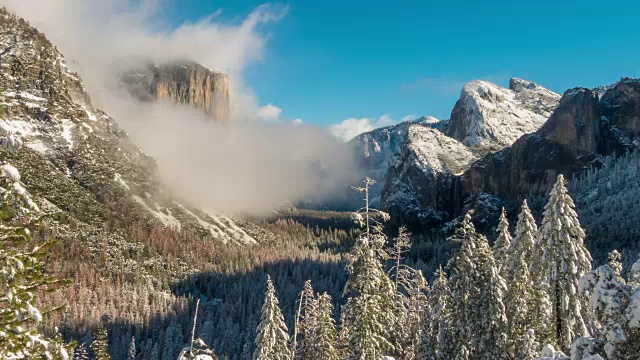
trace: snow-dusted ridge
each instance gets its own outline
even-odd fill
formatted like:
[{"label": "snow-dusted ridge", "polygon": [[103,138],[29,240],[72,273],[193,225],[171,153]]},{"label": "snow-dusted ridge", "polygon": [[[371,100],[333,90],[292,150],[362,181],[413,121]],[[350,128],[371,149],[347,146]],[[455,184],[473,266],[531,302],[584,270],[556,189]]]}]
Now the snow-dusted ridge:
[{"label": "snow-dusted ridge", "polygon": [[515,78],[510,80],[510,88],[504,88],[487,81],[477,80],[466,83],[461,92],[460,98],[453,109],[450,123],[446,134],[460,141],[467,146],[483,151],[495,151],[510,145],[522,135],[535,132],[541,127],[559,102],[561,96],[534,83],[524,80]]},{"label": "snow-dusted ridge", "polygon": [[178,231],[192,231],[225,243],[248,245],[259,242],[250,234],[269,235],[247,222],[219,214],[208,215],[187,205],[176,205],[176,201],[166,192],[156,175],[156,162],[137,147],[108,115],[94,107],[79,75],[71,71],[63,55],[39,32],[24,21],[0,8],[0,20],[3,30],[0,34],[0,46],[4,51],[0,69],[0,134],[16,134],[24,141],[25,148],[14,162],[19,170],[28,174],[26,186],[34,185],[34,196],[66,211],[77,220],[99,228],[104,222],[104,214],[117,213],[125,209],[141,213],[145,221]]}]

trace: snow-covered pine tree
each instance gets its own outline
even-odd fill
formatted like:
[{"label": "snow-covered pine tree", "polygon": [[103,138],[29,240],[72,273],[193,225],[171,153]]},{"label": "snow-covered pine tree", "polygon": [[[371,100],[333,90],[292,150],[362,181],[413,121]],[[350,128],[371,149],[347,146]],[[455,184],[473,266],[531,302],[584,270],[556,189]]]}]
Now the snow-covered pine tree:
[{"label": "snow-covered pine tree", "polygon": [[[356,189],[365,193],[365,208],[355,213],[354,218],[366,228],[364,234],[358,238],[348,258],[347,269],[349,276],[345,286],[344,295],[348,299],[343,309],[344,313],[343,331],[348,332],[348,359],[369,360],[376,360],[392,351],[391,334],[396,319],[395,302],[395,285],[384,270],[383,262],[390,257],[385,249],[386,239],[381,222],[388,219],[388,214],[369,208],[368,189],[374,181],[370,179],[366,179],[363,187]],[[374,218],[381,218],[380,222]]]},{"label": "snow-covered pine tree", "polygon": [[304,285],[304,289],[301,294],[300,301],[300,310],[301,308],[300,319],[298,322],[298,333],[301,337],[295,353],[295,358],[304,359],[312,359],[311,355],[313,355],[313,347],[315,343],[315,331],[317,330],[318,312],[318,302],[315,296],[314,291],[311,285],[311,281],[307,280]]},{"label": "snow-covered pine tree", "polygon": [[74,352],[74,356],[73,359],[76,360],[89,360],[89,355],[85,343],[83,343],[76,347],[76,348]]},{"label": "snow-covered pine tree", "polygon": [[520,257],[528,264],[532,264],[536,240],[536,236],[538,229],[534,218],[529,208],[526,200],[524,200],[518,218],[515,235],[508,252],[507,261],[507,270],[504,274],[505,280],[509,280],[511,274],[515,272],[516,269],[520,267],[521,260]]},{"label": "snow-covered pine tree", "polygon": [[514,360],[533,360],[537,359],[540,353],[541,348],[539,343],[536,339],[535,335],[535,331],[533,329],[529,329],[524,336],[522,340],[520,345],[516,348]]},{"label": "snow-covered pine tree", "polygon": [[396,336],[394,336],[396,349],[395,353],[398,359],[412,360],[417,358],[418,353],[423,331],[425,330],[425,323],[426,317],[429,313],[429,306],[427,295],[429,291],[427,281],[423,276],[421,271],[407,267],[401,271],[399,283],[402,291],[397,293],[397,305]]},{"label": "snow-covered pine tree", "polygon": [[[538,302],[535,285],[531,278],[528,265],[524,260],[524,256],[520,255],[519,258],[518,267],[512,270],[508,284],[504,302],[505,306],[508,323],[506,329],[509,342],[508,352],[510,356],[515,356],[515,359],[524,360],[522,357],[517,355],[526,349],[525,353],[529,353],[532,346],[536,346],[536,350],[540,350],[535,343],[534,329],[539,322],[538,317],[542,315],[536,312],[536,302]],[[514,251],[510,256],[519,256]]]},{"label": "snow-covered pine tree", "polygon": [[[589,339],[593,342],[598,342],[607,359],[624,360],[638,359],[640,352],[640,289],[636,288],[631,282],[625,282],[619,279],[617,272],[609,265],[603,265],[581,277],[580,286],[580,291],[588,294],[588,303],[596,322],[600,327],[598,332],[600,339]],[[586,343],[588,339],[581,339],[581,343]],[[581,344],[573,344],[573,348]]]},{"label": "snow-covered pine tree", "polygon": [[269,274],[267,277],[267,286],[264,303],[262,308],[260,325],[259,323],[257,330],[257,336],[255,342],[256,347],[253,357],[254,360],[291,360],[291,352],[288,345],[289,337],[287,327],[284,321],[284,318],[279,307],[279,303]]},{"label": "snow-covered pine tree", "polygon": [[91,345],[91,349],[93,353],[93,360],[111,360],[111,357],[108,351],[108,333],[106,328],[102,327],[94,334],[94,339]]},{"label": "snow-covered pine tree", "polygon": [[637,260],[632,266],[628,273],[628,277],[627,282],[634,290],[639,289],[640,289],[640,255]]},{"label": "snow-covered pine tree", "polygon": [[608,253],[608,264],[610,268],[614,271],[617,277],[618,281],[624,283],[625,281],[622,275],[623,266],[621,262],[622,257],[620,253],[616,250],[614,250]]},{"label": "snow-covered pine tree", "polygon": [[305,359],[311,360],[315,359],[332,360],[339,360],[337,345],[337,334],[335,325],[335,321],[333,317],[333,306],[331,302],[331,297],[326,293],[322,293],[317,300],[317,306],[313,311],[316,313],[315,318],[314,329],[312,333],[312,339],[306,344],[308,349],[305,353]]},{"label": "snow-covered pine tree", "polygon": [[584,297],[578,292],[578,282],[585,273],[591,270],[591,256],[584,244],[585,234],[579,223],[574,203],[567,191],[565,178],[560,174],[557,181],[551,191],[549,200],[544,209],[543,220],[538,234],[537,245],[538,256],[536,256],[534,277],[548,284],[549,297],[552,305],[551,328],[551,336],[564,352],[568,351],[573,339],[587,334],[586,319],[586,309]]},{"label": "snow-covered pine tree", "polygon": [[[37,244],[33,243],[30,228],[38,227],[41,222],[46,220],[47,214],[42,213],[22,184],[20,174],[17,169],[3,160],[0,164],[0,275],[0,282],[0,358],[21,359],[46,357],[51,359],[66,358],[72,350],[71,346],[63,343],[60,337],[48,338],[39,333],[37,328],[43,319],[43,315],[62,309],[62,306],[44,310],[38,309],[38,296],[68,283],[66,280],[58,280],[46,272],[44,261],[47,255],[47,248],[54,242],[50,241]],[[19,150],[22,143],[19,138],[10,134],[0,139],[1,153],[6,151],[13,153]]]},{"label": "snow-covered pine tree", "polygon": [[428,285],[421,271],[414,269],[403,263],[405,255],[411,248],[411,242],[410,235],[405,228],[401,227],[397,235],[393,240],[393,246],[389,249],[390,257],[394,264],[390,271],[390,275],[394,281],[394,285],[396,293],[396,322],[392,335],[392,341],[396,350],[394,355],[400,359],[412,360],[416,358],[421,336],[424,326],[425,317],[428,312],[428,303],[427,299]]},{"label": "snow-covered pine tree", "polygon": [[506,319],[503,298],[506,288],[504,280],[498,273],[491,249],[486,238],[476,232],[471,220],[471,214],[467,213],[451,240],[461,245],[448,264],[451,275],[450,285],[453,299],[451,309],[451,323],[445,350],[445,359],[461,359],[465,358],[482,359],[501,359],[506,357]]},{"label": "snow-covered pine tree", "polygon": [[[517,346],[517,342],[523,340],[522,336],[516,333],[524,334],[529,329],[533,329],[536,340],[546,344],[549,340],[549,334],[551,310],[551,305],[547,291],[548,286],[540,280],[535,278],[531,272],[534,261],[533,257],[535,252],[536,235],[538,230],[535,220],[529,208],[526,200],[524,200],[519,215],[514,239],[508,253],[506,269],[503,273],[508,287],[508,291],[505,297],[505,304],[511,333],[509,337],[512,344]],[[527,319],[524,323],[516,319]],[[523,298],[522,292],[529,294]]]},{"label": "snow-covered pine tree", "polygon": [[135,342],[135,338],[133,335],[131,338],[129,349],[129,355],[128,359],[131,360],[135,360],[137,352],[136,349]]},{"label": "snow-covered pine tree", "polygon": [[476,294],[474,279],[475,275],[475,260],[476,244],[473,238],[475,230],[471,221],[471,215],[469,211],[456,229],[454,234],[449,240],[459,245],[457,251],[453,253],[447,265],[450,276],[449,284],[451,292],[451,298],[456,300],[451,302],[449,327],[446,332],[446,341],[442,350],[442,357],[446,359],[459,360],[469,359],[473,331],[471,322],[474,309],[472,309],[472,299]]},{"label": "snow-covered pine tree", "polygon": [[472,298],[474,318],[472,322],[474,337],[471,342],[475,351],[471,354],[475,360],[489,360],[506,359],[507,341],[507,322],[505,308],[503,300],[507,289],[505,281],[500,274],[487,239],[483,235],[475,233],[476,247],[476,264],[475,285],[478,290],[477,295]]},{"label": "snow-covered pine tree", "polygon": [[450,318],[449,309],[451,301],[451,294],[445,272],[440,265],[434,276],[434,281],[431,289],[428,294],[429,313],[425,322],[425,327],[423,331],[418,357],[419,360],[437,360],[446,359],[443,354],[443,350],[445,347],[447,330],[450,325]]},{"label": "snow-covered pine tree", "polygon": [[511,246],[512,237],[509,231],[509,225],[504,207],[503,206],[496,231],[498,235],[495,242],[493,247],[493,251],[495,262],[499,272],[504,275],[503,269],[506,263],[509,250]]}]

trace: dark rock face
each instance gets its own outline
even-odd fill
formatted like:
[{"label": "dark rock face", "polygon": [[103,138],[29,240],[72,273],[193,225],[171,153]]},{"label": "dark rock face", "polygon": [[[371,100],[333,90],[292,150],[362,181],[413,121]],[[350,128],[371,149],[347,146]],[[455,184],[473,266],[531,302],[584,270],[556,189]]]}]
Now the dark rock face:
[{"label": "dark rock face", "polygon": [[189,62],[185,63],[150,65],[145,69],[127,72],[123,77],[123,82],[128,91],[139,100],[146,101],[152,101],[158,99],[169,99],[175,103],[188,104],[203,111],[212,118],[218,121],[228,121],[230,115],[229,82],[227,75],[213,71],[198,64]]},{"label": "dark rock face", "polygon": [[556,143],[566,145],[571,148],[588,152],[594,152],[598,151],[597,144],[600,135],[599,120],[600,122],[598,97],[597,94],[590,90],[582,88],[577,88],[566,91],[559,106],[542,128],[538,132],[539,135],[548,140]]},{"label": "dark rock face", "polygon": [[[640,80],[625,79],[605,93],[602,100],[598,101],[598,94],[588,89],[580,88],[568,90],[564,95],[559,105],[547,122],[538,132],[521,137],[510,147],[496,153],[490,154],[472,165],[461,177],[460,195],[455,198],[461,200],[480,192],[492,194],[507,200],[519,200],[530,194],[545,194],[554,182],[558,174],[563,174],[568,178],[598,163],[597,159],[599,155],[621,154],[636,147],[640,142],[636,139],[640,132],[640,127],[637,127],[640,114]],[[459,201],[455,208],[459,210],[464,206]]]},{"label": "dark rock face", "polygon": [[[508,207],[530,195],[544,195],[551,187],[560,173],[569,179],[591,167],[600,165],[600,156],[620,155],[640,146],[640,79],[623,79],[607,89],[601,100],[598,91],[581,88],[566,90],[557,107],[543,126],[536,132],[521,136],[511,145],[499,151],[490,153],[468,165],[461,174],[455,172],[426,172],[419,167],[423,159],[415,156],[416,151],[406,151],[390,166],[383,196],[383,207],[391,213],[396,223],[403,223],[427,227],[448,221],[470,209],[477,210],[475,217],[485,219],[488,224],[494,218],[486,212],[496,212],[504,205]],[[517,79],[510,84],[511,90],[518,92],[524,91],[537,85]],[[439,150],[427,147],[424,154],[437,154]],[[528,104],[535,105],[535,101]]]},{"label": "dark rock face", "polygon": [[[496,153],[488,155],[474,164],[461,177],[461,194],[456,199],[461,200],[468,195],[482,192],[492,194],[501,198],[511,200],[517,200],[530,193],[543,194],[552,186],[556,179],[558,174],[572,174],[585,169],[594,158],[590,153],[579,151],[566,145],[546,139],[538,134],[532,134],[521,137],[513,146]],[[456,209],[461,209],[462,203],[457,203]]]},{"label": "dark rock face", "polygon": [[605,117],[610,121],[612,125],[628,130],[636,134],[640,133],[640,81],[637,79],[624,78],[611,89],[605,92],[601,100],[601,115]]}]

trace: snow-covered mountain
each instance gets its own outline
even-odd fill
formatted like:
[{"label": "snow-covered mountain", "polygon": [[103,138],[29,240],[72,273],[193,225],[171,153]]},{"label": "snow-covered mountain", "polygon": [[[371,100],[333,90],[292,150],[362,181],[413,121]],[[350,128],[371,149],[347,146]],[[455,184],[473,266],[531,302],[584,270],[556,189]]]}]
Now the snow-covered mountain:
[{"label": "snow-covered mountain", "polygon": [[405,141],[390,163],[382,196],[381,207],[388,211],[398,220],[404,223],[412,223],[418,221],[422,224],[436,223],[444,221],[448,217],[446,209],[451,202],[449,193],[440,190],[450,188],[455,175],[462,173],[478,157],[470,149],[457,140],[447,136],[439,130],[421,123],[408,125]]},{"label": "snow-covered mountain", "polygon": [[3,157],[19,169],[25,185],[38,202],[60,211],[77,223],[89,242],[109,238],[115,243],[122,242],[122,237],[118,230],[139,222],[150,226],[154,224],[175,230],[191,231],[227,243],[252,244],[269,234],[248,222],[194,208],[165,192],[156,175],[156,163],[131,141],[112,118],[94,107],[78,75],[70,71],[64,57],[47,39],[44,35],[23,20],[0,9],[0,95],[0,130],[22,137],[26,147],[17,154],[2,153]]},{"label": "snow-covered mountain", "polygon": [[[376,129],[372,131],[359,135],[350,141],[354,149],[355,154],[364,172],[364,175],[376,181],[376,184],[371,187],[371,202],[372,206],[376,207],[380,205],[380,194],[384,186],[391,161],[400,151],[407,138],[408,129],[414,125],[421,124],[426,127],[441,128],[446,127],[447,122],[439,120],[432,116],[427,116],[394,125]],[[353,200],[355,206],[359,206],[361,201],[361,196],[356,196]]]},{"label": "snow-covered mountain", "polygon": [[482,152],[495,151],[510,145],[517,139],[524,134],[535,132],[542,126],[560,100],[560,95],[529,81],[513,78],[508,89],[483,80],[472,81],[464,85],[460,97],[452,111],[451,118],[446,134],[468,146]]},{"label": "snow-covered mountain", "polygon": [[432,117],[426,117],[362,134],[352,140],[356,150],[356,156],[360,157],[366,174],[378,182],[372,189],[374,207],[379,204],[404,222],[411,222],[419,217],[422,224],[441,220],[453,211],[453,194],[450,190],[454,177],[466,171],[472,163],[487,153],[509,146],[522,135],[535,132],[542,126],[558,104],[561,96],[530,81],[512,78],[507,89],[486,81],[477,80],[465,84],[451,115],[451,120],[440,121]]}]

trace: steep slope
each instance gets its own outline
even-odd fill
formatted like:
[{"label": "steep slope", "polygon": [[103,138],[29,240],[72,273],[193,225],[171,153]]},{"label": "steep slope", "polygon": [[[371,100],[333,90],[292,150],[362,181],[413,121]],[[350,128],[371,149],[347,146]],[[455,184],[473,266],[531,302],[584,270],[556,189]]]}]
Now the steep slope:
[{"label": "steep slope", "polygon": [[477,151],[484,152],[495,151],[510,145],[523,134],[532,133],[540,128],[558,103],[560,96],[534,83],[513,77],[510,81],[510,88],[506,89],[489,82],[480,80],[472,81],[464,85],[460,97],[452,111],[451,118],[446,134],[458,140]]},{"label": "steep slope", "polygon": [[151,101],[159,99],[167,99],[175,103],[188,104],[204,112],[213,119],[219,121],[228,121],[230,114],[229,83],[228,75],[214,71],[192,62],[181,62],[183,63],[159,64],[150,64],[139,69],[127,71],[122,77],[122,83],[131,95],[142,101]]},{"label": "steep slope", "polygon": [[572,89],[565,92],[559,105],[545,125],[536,133],[523,136],[510,147],[494,154],[488,155],[474,164],[461,177],[461,198],[480,192],[492,194],[508,200],[520,199],[527,194],[544,194],[554,182],[557,174],[563,174],[569,178],[589,167],[602,155],[622,154],[637,147],[640,142],[638,137],[640,133],[637,123],[640,112],[640,81],[636,79],[624,79],[606,92],[600,101],[595,91],[583,88]]},{"label": "steep slope", "polygon": [[384,187],[381,193],[382,207],[394,215],[396,222],[414,225],[418,228],[435,225],[448,220],[454,213],[462,200],[460,196],[460,175],[468,169],[474,161],[489,152],[501,149],[510,145],[523,134],[534,132],[540,128],[557,105],[560,96],[534,83],[522,79],[512,78],[508,89],[480,80],[470,82],[464,85],[449,121],[436,127],[443,133],[437,131],[426,133],[419,127],[414,128],[414,138],[407,138],[400,148],[395,150],[398,159],[389,168]]},{"label": "steep slope", "polygon": [[[446,127],[447,122],[439,120],[431,116],[427,116],[386,127],[380,128],[357,136],[349,142],[353,146],[355,155],[363,171],[364,175],[376,181],[376,184],[371,187],[371,205],[377,208],[380,204],[380,194],[384,186],[391,161],[395,156],[399,154],[402,147],[407,138],[408,130],[413,124],[422,124],[429,127],[440,128]],[[361,195],[353,199],[354,205],[360,206]]]},{"label": "steep slope", "polygon": [[407,130],[407,135],[399,153],[394,156],[388,171],[381,204],[398,222],[410,225],[414,224],[429,225],[437,224],[446,220],[451,210],[450,205],[453,204],[453,191],[442,191],[454,188],[455,175],[463,172],[477,157],[473,152],[457,140],[446,136],[441,131],[422,124],[411,124]]},{"label": "steep slope", "polygon": [[158,224],[179,231],[192,232],[224,242],[248,244],[257,242],[254,236],[268,236],[258,228],[244,221],[236,221],[223,215],[209,214],[183,203],[164,192],[155,174],[156,163],[133,143],[114,121],[103,112],[94,108],[80,78],[68,69],[65,59],[44,35],[19,18],[2,9],[0,13],[0,102],[0,128],[5,132],[10,132],[23,137],[27,148],[18,155],[4,154],[23,173],[23,181],[34,195],[64,212],[66,216],[86,226],[88,231],[106,234],[107,229],[122,229],[134,223]]}]

